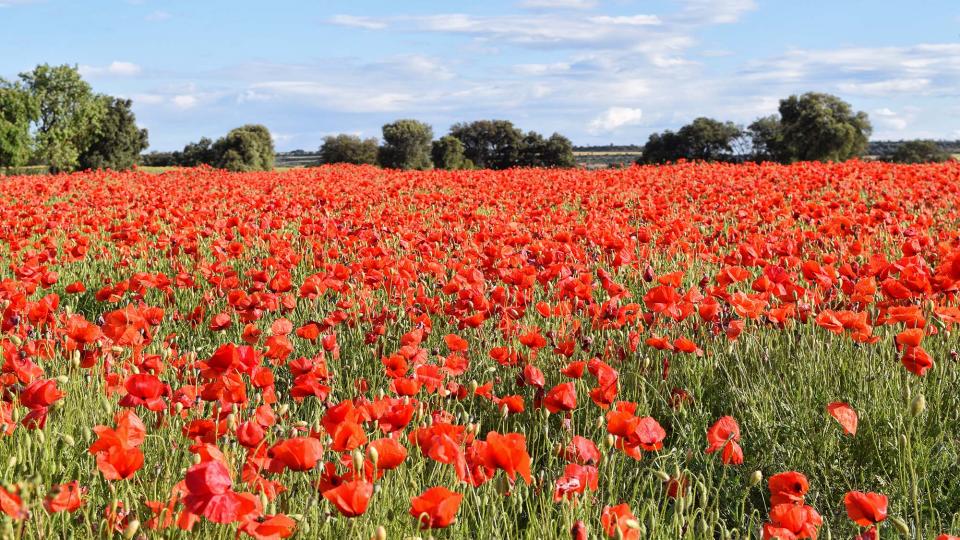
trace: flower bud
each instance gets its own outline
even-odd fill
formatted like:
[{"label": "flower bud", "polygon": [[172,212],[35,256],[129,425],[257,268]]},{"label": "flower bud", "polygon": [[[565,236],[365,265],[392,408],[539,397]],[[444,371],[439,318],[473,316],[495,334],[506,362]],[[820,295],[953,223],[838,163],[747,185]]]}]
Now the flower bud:
[{"label": "flower bud", "polygon": [[923,413],[926,408],[926,402],[925,397],[921,392],[912,400],[910,408],[910,412],[911,416],[916,417]]},{"label": "flower bud", "polygon": [[132,540],[138,531],[140,527],[140,523],[136,518],[130,520],[127,526],[123,532],[123,536],[125,540]]},{"label": "flower bud", "polygon": [[893,525],[902,535],[906,536],[910,536],[910,528],[908,524],[902,519],[895,516],[890,518],[890,520]]},{"label": "flower bud", "polygon": [[374,466],[374,467],[378,466],[379,458],[379,453],[376,448],[371,446],[368,450],[368,453],[370,457],[370,460]]},{"label": "flower bud", "polygon": [[387,536],[386,530],[384,526],[380,525],[376,529],[374,536],[374,540],[386,540]]},{"label": "flower bud", "polygon": [[756,470],[750,475],[749,480],[749,484],[750,488],[758,486],[762,482],[763,476],[762,471]]}]

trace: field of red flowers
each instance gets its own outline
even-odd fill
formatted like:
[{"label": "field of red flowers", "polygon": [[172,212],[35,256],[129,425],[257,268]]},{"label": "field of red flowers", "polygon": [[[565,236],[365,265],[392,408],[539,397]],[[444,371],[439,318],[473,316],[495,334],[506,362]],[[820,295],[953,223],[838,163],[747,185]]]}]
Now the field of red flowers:
[{"label": "field of red flowers", "polygon": [[844,164],[748,165],[685,164],[606,171],[545,170],[405,172],[346,166],[241,175],[207,169],[4,178],[0,183],[0,344],[2,350],[0,437],[2,535],[14,538],[428,538],[941,538],[960,533],[960,385],[955,324],[960,323],[960,164],[901,166],[851,161]]}]

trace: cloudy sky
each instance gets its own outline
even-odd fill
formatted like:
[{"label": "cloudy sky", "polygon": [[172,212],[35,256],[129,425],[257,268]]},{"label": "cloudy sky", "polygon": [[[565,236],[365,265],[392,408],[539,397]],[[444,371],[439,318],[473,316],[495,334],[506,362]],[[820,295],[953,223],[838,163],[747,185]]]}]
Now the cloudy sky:
[{"label": "cloudy sky", "polygon": [[280,150],[317,148],[326,134],[344,132],[376,137],[383,122],[410,116],[430,122],[439,135],[457,120],[508,118],[522,128],[567,134],[576,144],[643,143],[651,132],[679,126],[699,115],[744,122],[775,111],[779,97],[812,89],[835,93],[871,115],[875,139],[924,137],[960,139],[960,3],[955,0],[803,0],[487,0],[480,2],[409,0],[298,1],[286,0],[0,0],[0,76],[9,78],[42,62],[77,64],[97,91],[133,98],[138,120],[150,130],[151,149],[172,150],[204,135],[216,137],[235,126],[253,121],[270,127]]}]

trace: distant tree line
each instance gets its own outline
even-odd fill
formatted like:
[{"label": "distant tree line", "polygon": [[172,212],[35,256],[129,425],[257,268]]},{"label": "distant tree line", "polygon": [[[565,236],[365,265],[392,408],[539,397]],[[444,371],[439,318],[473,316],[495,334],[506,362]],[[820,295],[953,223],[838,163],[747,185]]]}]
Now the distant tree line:
[{"label": "distant tree line", "polygon": [[237,172],[262,171],[273,170],[276,155],[271,134],[265,126],[257,124],[249,124],[231,130],[224,136],[215,141],[203,136],[199,141],[188,143],[182,151],[164,152],[152,152],[143,156],[142,163],[147,166],[166,167],[193,167],[205,165]]},{"label": "distant tree line", "polygon": [[557,133],[547,137],[532,131],[525,133],[506,120],[483,120],[453,125],[447,135],[434,141],[432,126],[416,120],[402,119],[382,126],[382,145],[374,138],[362,139],[358,136],[343,134],[326,137],[319,151],[319,162],[323,164],[345,163],[379,165],[386,168],[423,170],[434,168],[450,170],[481,168],[494,169],[505,169],[513,167],[576,167],[571,140]]},{"label": "distant tree line", "polygon": [[674,132],[669,130],[651,135],[638,162],[643,163],[664,163],[681,159],[713,161],[774,161],[785,163],[800,161],[842,161],[865,154],[872,127],[866,113],[853,111],[848,103],[833,95],[811,92],[799,96],[794,95],[780,101],[778,114],[760,118],[744,128],[733,123],[702,117]]},{"label": "distant tree line", "polygon": [[780,101],[778,114],[760,118],[744,128],[731,122],[724,122],[704,117],[698,118],[678,130],[652,134],[643,148],[642,155],[636,162],[643,164],[654,164],[686,160],[723,161],[772,161],[786,163],[801,161],[841,161],[870,154],[882,160],[901,163],[915,163],[945,161],[951,157],[949,144],[930,141],[906,141],[873,145],[867,140],[873,129],[865,112],[854,112],[850,104],[833,95],[811,92],[799,96],[794,95]]},{"label": "distant tree line", "polygon": [[127,169],[136,164],[141,152],[148,146],[148,132],[137,126],[130,100],[94,93],[90,85],[83,80],[77,68],[68,65],[54,66],[43,64],[29,72],[21,73],[18,81],[10,81],[0,78],[0,168],[8,169],[32,165],[46,166],[53,172],[96,168]]}]

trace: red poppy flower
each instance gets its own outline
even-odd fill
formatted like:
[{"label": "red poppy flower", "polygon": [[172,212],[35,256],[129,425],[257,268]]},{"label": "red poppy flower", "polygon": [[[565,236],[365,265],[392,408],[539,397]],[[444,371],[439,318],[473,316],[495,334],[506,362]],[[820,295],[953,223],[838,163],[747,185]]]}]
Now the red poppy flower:
[{"label": "red poppy flower", "polygon": [[827,412],[838,421],[846,433],[852,436],[856,434],[858,422],[858,416],[855,410],[847,404],[843,402],[834,402],[827,405]]},{"label": "red poppy flower", "polygon": [[44,499],[44,507],[49,513],[64,512],[73,512],[80,508],[84,502],[82,496],[86,492],[86,488],[81,488],[76,480],[65,484],[54,485]]},{"label": "red poppy flower", "polygon": [[805,476],[799,472],[789,471],[776,474],[770,477],[768,483],[770,494],[770,505],[775,506],[783,504],[802,504],[805,496],[809,488],[808,482]]},{"label": "red poppy flower", "polygon": [[432,528],[446,528],[454,522],[462,500],[463,495],[443,487],[434,487],[427,490],[420,495],[411,499],[410,515],[414,517],[423,529]]},{"label": "red poppy flower", "polygon": [[314,468],[321,457],[323,452],[321,444],[317,439],[310,437],[295,437],[277,442],[268,450],[268,456],[281,464],[285,467],[295,471],[305,471]]},{"label": "red poppy flower", "polygon": [[336,487],[323,492],[323,497],[332,503],[341,514],[347,517],[355,517],[363,514],[366,510],[373,492],[373,484],[363,479],[359,479],[348,482],[345,482]]},{"label": "red poppy flower", "polygon": [[562,383],[556,386],[549,391],[544,398],[543,403],[549,412],[554,413],[562,411],[570,411],[576,408],[577,405],[575,384],[571,382],[566,383]]},{"label": "red poppy flower", "polygon": [[737,465],[742,464],[744,458],[742,450],[738,443],[740,439],[740,432],[738,424],[732,416],[724,416],[717,421],[714,425],[710,427],[707,433],[708,446],[705,452],[710,453],[721,451],[721,459],[724,464],[732,464]]},{"label": "red poppy flower", "polygon": [[887,518],[887,510],[888,500],[886,496],[881,494],[871,492],[867,493],[855,491],[847,492],[844,498],[844,504],[846,508],[848,517],[857,524],[866,527],[882,522]]}]

